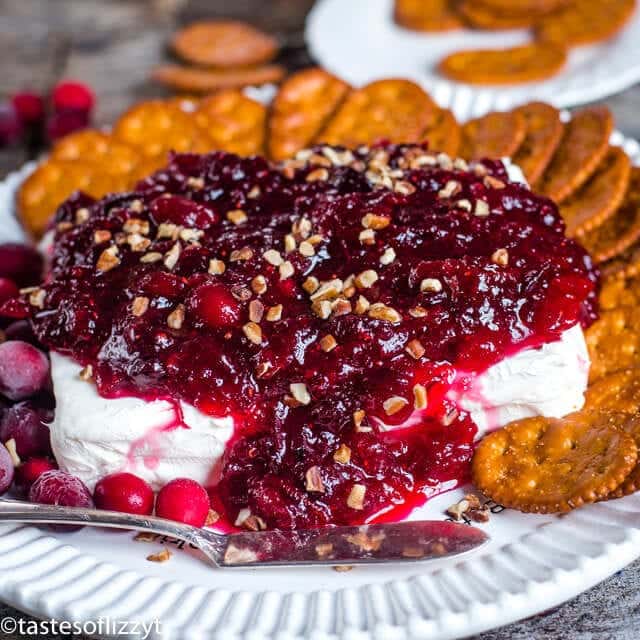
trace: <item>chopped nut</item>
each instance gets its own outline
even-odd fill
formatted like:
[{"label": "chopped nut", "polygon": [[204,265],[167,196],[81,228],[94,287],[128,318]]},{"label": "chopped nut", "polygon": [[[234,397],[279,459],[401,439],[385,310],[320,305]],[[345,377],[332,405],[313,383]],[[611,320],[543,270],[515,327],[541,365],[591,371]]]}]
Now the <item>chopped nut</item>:
[{"label": "chopped nut", "polygon": [[346,444],[341,444],[338,448],[333,455],[333,459],[340,464],[348,464],[351,459],[351,450]]},{"label": "chopped nut", "polygon": [[490,519],[490,511],[487,506],[483,506],[479,508],[472,508],[467,512],[467,516],[473,521],[479,523],[487,523]]},{"label": "chopped nut", "polygon": [[230,262],[246,261],[250,260],[253,256],[253,250],[248,247],[244,247],[240,249],[232,251],[229,257]]},{"label": "chopped nut", "polygon": [[249,564],[257,561],[258,557],[255,551],[247,548],[242,548],[238,547],[233,544],[229,544],[225,550],[224,559],[225,566],[226,565]]},{"label": "chopped nut", "polygon": [[308,182],[323,181],[327,181],[329,177],[329,173],[326,168],[319,168],[311,171],[306,177],[306,181]]},{"label": "chopped nut", "polygon": [[258,198],[261,194],[261,190],[260,186],[256,185],[254,185],[248,193],[247,196],[250,199],[254,199]]},{"label": "chopped nut", "polygon": [[253,344],[260,345],[262,341],[262,329],[257,323],[253,322],[247,322],[243,327],[243,331],[245,335]]},{"label": "chopped nut", "polygon": [[285,251],[286,253],[290,253],[294,251],[296,248],[296,241],[295,237],[291,234],[287,234],[284,239]]},{"label": "chopped nut", "polygon": [[220,514],[214,510],[210,508],[205,522],[205,526],[210,526],[214,524],[220,520]]},{"label": "chopped nut", "polygon": [[296,401],[303,405],[307,405],[311,402],[311,398],[305,383],[290,383],[290,390],[292,395]]},{"label": "chopped nut", "polygon": [[334,567],[333,565],[333,570],[337,572],[348,572],[354,569],[353,565],[335,565]]},{"label": "chopped nut", "polygon": [[367,213],[362,219],[361,222],[362,226],[366,229],[380,230],[386,228],[392,221],[387,217],[371,213]]},{"label": "chopped nut", "polygon": [[469,509],[471,505],[469,501],[465,498],[458,502],[449,506],[446,510],[446,513],[454,518],[455,520],[460,521],[462,517]]},{"label": "chopped nut", "polygon": [[111,232],[108,230],[95,230],[94,233],[94,244],[100,244],[111,240],[112,236]]},{"label": "chopped nut", "polygon": [[46,293],[44,289],[37,288],[29,294],[29,301],[30,305],[40,309],[44,308],[44,304],[46,296]]},{"label": "chopped nut", "polygon": [[410,545],[404,547],[402,551],[402,556],[408,558],[412,558],[416,559],[423,558],[425,554],[425,550],[421,547],[417,545]]},{"label": "chopped nut", "polygon": [[313,276],[307,277],[301,287],[309,294],[313,294],[319,288],[320,284],[317,278]]},{"label": "chopped nut", "polygon": [[341,316],[349,314],[352,310],[352,306],[350,302],[343,298],[339,298],[331,302],[331,310],[334,317]]},{"label": "chopped nut", "polygon": [[198,177],[190,176],[187,180],[187,186],[195,190],[199,190],[205,187],[205,182],[202,177]]},{"label": "chopped nut", "polygon": [[396,253],[394,249],[390,247],[387,247],[384,252],[380,258],[380,263],[385,266],[390,264],[394,262],[396,258]]},{"label": "chopped nut", "polygon": [[129,208],[132,212],[136,213],[140,213],[144,210],[144,206],[143,202],[139,199],[135,199],[130,203]]},{"label": "chopped nut", "polygon": [[137,534],[133,539],[133,540],[137,542],[141,542],[150,543],[155,541],[158,536],[159,535],[151,532],[144,531]]},{"label": "chopped nut", "polygon": [[414,400],[414,408],[417,410],[423,410],[427,408],[428,404],[428,400],[427,391],[425,387],[421,384],[417,384],[413,386]]},{"label": "chopped nut", "polygon": [[226,269],[226,266],[223,260],[217,259],[210,259],[208,269],[208,273],[215,275],[220,275],[224,273]]},{"label": "chopped nut", "polygon": [[136,218],[129,218],[124,224],[122,228],[125,233],[129,234],[134,233],[138,233],[142,235],[148,235],[150,229],[150,225],[148,221],[142,219]]},{"label": "chopped nut", "polygon": [[316,315],[322,319],[328,319],[331,315],[332,309],[331,302],[327,300],[317,300],[312,303],[311,308]]},{"label": "chopped nut", "polygon": [[394,309],[382,303],[375,303],[370,306],[368,313],[370,318],[386,321],[395,324],[402,322],[402,316]]},{"label": "chopped nut", "polygon": [[360,531],[355,534],[349,534],[345,536],[346,540],[353,545],[358,547],[361,551],[368,552],[378,551],[386,537],[384,533],[381,532],[370,535],[363,531]]},{"label": "chopped nut", "polygon": [[84,368],[83,367],[79,373],[79,378],[84,381],[90,381],[93,377],[93,368],[91,364],[87,364]]},{"label": "chopped nut", "polygon": [[279,252],[273,249],[269,249],[263,253],[263,258],[270,264],[276,267],[282,265],[283,259]]},{"label": "chopped nut", "polygon": [[313,245],[308,241],[304,241],[300,243],[298,250],[300,254],[306,257],[311,257],[315,255],[315,250]]},{"label": "chopped nut", "polygon": [[254,515],[250,515],[243,521],[242,526],[247,530],[256,532],[259,531],[264,531],[266,528],[266,524],[264,520],[258,516]]},{"label": "chopped nut", "polygon": [[295,271],[293,265],[290,261],[285,261],[278,267],[280,276],[280,280],[284,280],[292,276]]},{"label": "chopped nut", "polygon": [[238,527],[242,526],[246,519],[250,517],[251,513],[250,509],[246,508],[242,508],[238,513],[237,517],[234,523],[234,525]]},{"label": "chopped nut", "polygon": [[506,186],[504,182],[488,174],[483,181],[486,186],[490,188],[497,189],[502,189]]},{"label": "chopped nut", "polygon": [[378,279],[378,273],[374,270],[370,269],[362,272],[356,276],[355,281],[356,286],[361,289],[366,289],[372,287]]},{"label": "chopped nut", "polygon": [[89,219],[90,214],[89,209],[83,207],[76,210],[75,215],[75,220],[76,224],[81,224],[85,222]]},{"label": "chopped nut", "polygon": [[118,247],[114,245],[104,250],[99,257],[96,266],[99,271],[106,272],[116,267],[120,264],[120,260],[118,256]]},{"label": "chopped nut", "polygon": [[352,486],[351,490],[347,499],[347,506],[355,510],[363,510],[364,506],[364,500],[366,493],[366,486],[361,484],[356,483]]},{"label": "chopped nut", "polygon": [[319,466],[312,466],[306,471],[305,478],[305,487],[307,491],[314,492],[324,493],[325,489],[323,481],[321,475]]},{"label": "chopped nut", "polygon": [[191,243],[195,243],[199,241],[202,237],[205,232],[197,229],[186,228],[179,231],[179,238],[186,242]]},{"label": "chopped nut", "polygon": [[265,277],[262,275],[256,275],[251,281],[251,288],[254,293],[258,295],[263,294],[267,291],[267,283]]},{"label": "chopped nut", "polygon": [[365,417],[366,417],[366,413],[364,410],[360,409],[354,412],[352,418],[353,418],[354,426],[358,429],[361,427]]},{"label": "chopped nut", "polygon": [[442,417],[441,422],[443,426],[449,426],[459,417],[459,413],[456,408],[451,409]]},{"label": "chopped nut", "polygon": [[164,256],[164,262],[165,267],[171,270],[176,266],[180,257],[181,251],[181,246],[177,241],[168,252]]},{"label": "chopped nut", "polygon": [[492,262],[498,265],[503,266],[507,266],[509,261],[509,254],[507,249],[502,248],[497,250],[492,254],[491,258]]},{"label": "chopped nut", "polygon": [[359,240],[361,244],[370,245],[375,244],[375,231],[372,229],[365,229],[359,233]]},{"label": "chopped nut", "polygon": [[170,238],[171,239],[176,240],[178,236],[180,229],[177,225],[170,223],[161,223],[158,228],[156,236],[156,239]]},{"label": "chopped nut", "polygon": [[461,190],[461,185],[458,181],[451,180],[446,183],[445,187],[438,192],[438,197],[443,199],[449,198],[458,194]]},{"label": "chopped nut", "polygon": [[184,322],[185,316],[185,306],[182,304],[178,304],[174,310],[168,315],[167,320],[167,325],[172,329],[178,330],[182,328]]},{"label": "chopped nut", "polygon": [[243,286],[240,285],[236,285],[231,288],[231,292],[234,298],[240,301],[245,302],[251,299],[252,295],[251,290]]},{"label": "chopped nut", "polygon": [[420,306],[417,306],[410,309],[409,312],[410,315],[415,318],[421,318],[426,316],[428,312],[427,311],[424,307]]},{"label": "chopped nut", "polygon": [[333,335],[329,334],[320,339],[319,343],[322,350],[327,353],[331,351],[337,347],[337,342]]},{"label": "chopped nut", "polygon": [[141,235],[142,234],[134,233],[136,234],[131,234],[126,237],[126,241],[134,252],[141,252],[146,250],[151,244],[151,240]]},{"label": "chopped nut", "polygon": [[320,558],[325,558],[329,556],[333,551],[333,544],[329,543],[320,543],[315,546],[316,555]]},{"label": "chopped nut", "polygon": [[163,563],[169,561],[173,554],[166,548],[156,554],[152,554],[147,557],[147,560],[152,562],[159,563]]},{"label": "chopped nut", "polygon": [[8,452],[12,460],[13,464],[16,468],[20,466],[22,462],[18,454],[16,446],[16,442],[14,438],[12,438],[5,442],[4,445]]},{"label": "chopped nut", "polygon": [[299,236],[300,238],[304,239],[308,238],[311,233],[312,227],[311,221],[306,218],[302,218],[292,224],[292,232],[295,236]]},{"label": "chopped nut", "polygon": [[140,263],[154,263],[162,260],[163,256],[160,252],[150,252],[140,257]]},{"label": "chopped nut", "polygon": [[132,312],[135,317],[139,317],[143,315],[148,310],[149,304],[149,298],[143,296],[139,296],[133,299],[132,306]]},{"label": "chopped nut", "polygon": [[334,279],[323,283],[322,283],[310,297],[312,301],[331,300],[339,296],[343,289],[343,281],[339,279]]},{"label": "chopped nut", "polygon": [[472,209],[472,205],[470,201],[466,199],[461,199],[463,200],[460,200],[455,203],[457,208],[464,210],[470,213]]},{"label": "chopped nut", "polygon": [[283,305],[279,304],[268,308],[266,316],[266,320],[270,322],[275,322],[280,320],[282,316]]},{"label": "chopped nut", "polygon": [[391,396],[384,401],[383,406],[386,415],[391,416],[397,413],[409,404],[407,400],[400,396]]},{"label": "chopped nut", "polygon": [[357,300],[354,310],[356,314],[361,315],[367,312],[370,308],[370,304],[368,300],[364,296],[360,295]]},{"label": "chopped nut", "polygon": [[405,351],[414,359],[418,360],[424,355],[425,351],[423,344],[417,339],[413,339],[406,345]]},{"label": "chopped nut", "polygon": [[489,216],[490,212],[489,204],[483,200],[476,200],[474,215],[477,217],[485,217]]},{"label": "chopped nut", "polygon": [[248,217],[245,211],[240,209],[232,210],[226,213],[226,218],[230,221],[235,225],[239,225],[243,224],[247,221]]},{"label": "chopped nut", "polygon": [[262,320],[264,313],[265,306],[258,300],[252,300],[249,305],[249,318],[251,322],[258,323]]},{"label": "chopped nut", "polygon": [[442,292],[443,286],[440,280],[435,278],[426,278],[421,281],[420,288],[421,292],[437,293]]},{"label": "chopped nut", "polygon": [[453,162],[453,165],[454,169],[462,171],[468,171],[468,164],[464,159],[460,158],[456,158]]},{"label": "chopped nut", "polygon": [[395,192],[404,195],[410,195],[416,192],[416,187],[408,181],[399,180],[395,182],[393,187]]}]

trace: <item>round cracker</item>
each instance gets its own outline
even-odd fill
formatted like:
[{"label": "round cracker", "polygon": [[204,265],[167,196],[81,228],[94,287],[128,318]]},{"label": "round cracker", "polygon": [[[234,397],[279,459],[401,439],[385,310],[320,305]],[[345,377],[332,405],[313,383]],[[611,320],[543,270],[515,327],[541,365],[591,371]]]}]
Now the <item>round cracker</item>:
[{"label": "round cracker", "polygon": [[321,130],[342,103],[350,89],[349,85],[321,68],[316,67],[293,74],[282,84],[272,103],[268,121],[268,151],[271,158],[279,161],[292,157],[298,151],[311,145]]},{"label": "round cracker", "polygon": [[535,190],[561,203],[581,187],[595,171],[608,150],[609,139],[613,130],[613,116],[607,107],[591,107],[575,113],[565,127],[563,136],[553,157],[542,177],[535,186]]},{"label": "round cracker", "polygon": [[244,156],[250,156],[263,152],[266,134],[266,107],[237,90],[227,90],[214,95],[202,101],[194,114],[195,121],[207,134],[210,141],[212,150],[220,150]]},{"label": "round cracker", "polygon": [[498,11],[524,13],[528,12],[539,13],[548,13],[557,10],[567,4],[572,0],[481,0],[483,5],[487,7]]},{"label": "round cracker", "polygon": [[605,277],[602,282],[599,298],[600,310],[609,310],[624,306],[640,306],[640,275],[629,277]]},{"label": "round cracker", "polygon": [[517,421],[485,437],[477,447],[472,463],[472,474],[475,485],[486,495],[500,504],[526,512],[546,513],[565,512],[585,504],[597,501],[618,488],[635,466],[637,461],[637,447],[633,438],[615,427],[619,417],[606,413],[581,411],[561,419],[538,417]]},{"label": "round cracker", "polygon": [[152,100],[137,104],[126,112],[119,118],[114,127],[114,136],[118,139],[135,147],[148,157],[166,156],[168,151],[187,152],[205,152],[209,150],[210,144],[207,136],[197,125],[192,115],[186,112],[172,101]]},{"label": "round cracker", "polygon": [[551,43],[534,43],[507,49],[488,49],[466,50],[452,53],[440,61],[439,69],[442,74],[456,81],[471,84],[494,85],[524,83],[543,80],[555,75],[566,64],[567,52],[564,46]]},{"label": "round cracker", "polygon": [[515,111],[510,112],[492,112],[481,117],[469,121],[462,126],[462,142],[460,156],[468,160],[478,160],[484,158],[490,158],[495,159],[513,156],[525,139],[526,133],[526,121],[523,115]]},{"label": "round cracker", "polygon": [[223,89],[240,88],[251,85],[258,85],[280,82],[286,74],[286,70],[281,65],[267,65],[250,68],[226,69],[204,69],[172,64],[166,64],[155,68],[152,73],[153,80],[171,89],[185,92],[202,93],[209,93]]},{"label": "round cracker", "polygon": [[582,236],[600,226],[612,216],[623,202],[629,183],[631,171],[631,161],[625,152],[619,147],[611,147],[594,173],[580,189],[562,203],[559,208],[566,225],[566,234],[570,237]]},{"label": "round cracker", "polygon": [[594,382],[607,375],[623,369],[640,366],[640,307],[629,307],[625,306],[608,311],[603,311],[597,321],[586,330],[585,337],[591,361],[590,382]]},{"label": "round cracker", "polygon": [[239,67],[263,64],[273,59],[278,51],[278,44],[275,38],[245,23],[231,20],[213,20],[194,23],[178,31],[173,37],[172,46],[175,52],[186,61],[206,66],[225,67]]},{"label": "round cracker", "polygon": [[605,40],[613,36],[623,28],[633,15],[636,4],[635,0],[582,0],[569,4],[564,8],[545,17],[537,24],[536,36],[543,41],[560,43],[566,46],[573,46],[589,44]]},{"label": "round cracker", "polygon": [[609,278],[630,278],[640,275],[640,243],[635,243],[634,245],[622,253],[621,255],[601,266],[601,271],[604,277]]},{"label": "round cracker", "polygon": [[631,168],[629,184],[623,201],[616,211],[601,224],[594,229],[582,235],[580,241],[592,256],[596,263],[601,263],[621,255],[640,239],[640,168]]},{"label": "round cracker", "polygon": [[458,155],[462,139],[462,130],[453,113],[447,109],[439,109],[436,113],[432,123],[423,134],[423,139],[427,141],[430,149],[436,151],[445,153],[453,158]]},{"label": "round cracker", "polygon": [[462,0],[459,6],[460,13],[468,24],[475,29],[490,30],[504,30],[528,28],[532,26],[540,15],[536,12],[519,12],[508,9],[498,10],[492,8],[484,4],[478,3],[477,0]]},{"label": "round cracker", "polygon": [[456,3],[452,0],[430,0],[426,2],[422,0],[395,0],[394,17],[397,24],[411,30],[431,32],[447,31],[462,28],[463,24],[456,10]]},{"label": "round cracker", "polygon": [[521,146],[513,157],[513,161],[521,168],[529,184],[534,184],[540,177],[549,163],[562,137],[564,126],[560,119],[560,112],[551,105],[541,102],[532,102],[515,109],[524,116],[526,123],[526,136]]},{"label": "round cracker", "polygon": [[341,145],[352,148],[362,144],[370,144],[383,140],[395,143],[412,143],[420,141],[423,133],[431,122],[437,109],[435,103],[416,83],[403,79],[388,79],[374,82],[348,94],[344,102],[319,135],[317,140],[334,145]]}]

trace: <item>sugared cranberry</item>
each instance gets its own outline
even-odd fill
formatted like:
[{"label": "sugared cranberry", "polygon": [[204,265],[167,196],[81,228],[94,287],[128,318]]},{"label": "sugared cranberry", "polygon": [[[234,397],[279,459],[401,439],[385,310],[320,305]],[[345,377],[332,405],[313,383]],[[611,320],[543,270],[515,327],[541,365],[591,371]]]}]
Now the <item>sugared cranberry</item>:
[{"label": "sugared cranberry", "polygon": [[179,478],[170,482],[162,488],[157,497],[156,510],[157,516],[167,519],[185,523],[198,527],[204,526],[210,507],[209,497],[205,489],[199,484],[191,479]]},{"label": "sugared cranberry", "polygon": [[149,484],[139,477],[130,473],[116,473],[105,477],[97,483],[94,493],[94,499],[96,506],[100,509],[140,515],[149,515],[153,512],[154,500],[155,496]]},{"label": "sugared cranberry", "polygon": [[0,344],[0,393],[15,401],[24,399],[35,394],[46,387],[48,383],[50,366],[45,354],[28,343],[16,340],[12,340]]},{"label": "sugared cranberry", "polygon": [[13,481],[14,475],[14,466],[12,458],[7,449],[0,443],[0,495],[4,494],[10,487]]},{"label": "sugared cranberry", "polygon": [[25,402],[11,406],[5,410],[0,423],[0,442],[6,442],[11,439],[15,440],[18,455],[24,459],[34,456],[48,455],[51,451],[49,427],[43,422],[41,413],[29,403]]},{"label": "sugared cranberry", "polygon": [[[94,504],[89,490],[79,478],[58,470],[52,470],[41,474],[31,487],[29,494],[29,501],[33,503],[81,508],[93,508]],[[82,527],[63,525],[54,527],[56,530],[71,531],[81,529]]]},{"label": "sugared cranberry", "polygon": [[205,284],[193,289],[187,301],[188,307],[202,324],[210,328],[223,328],[232,326],[238,322],[240,317],[240,306],[238,302],[233,296],[229,288],[222,284]]},{"label": "sugared cranberry", "polygon": [[26,125],[32,125],[41,122],[44,117],[45,109],[44,101],[41,95],[26,91],[12,95],[12,103],[21,121]]},{"label": "sugared cranberry", "polygon": [[55,462],[47,458],[33,458],[23,462],[15,471],[15,484],[17,489],[24,494],[28,494],[31,487],[40,476],[45,473],[57,469]]},{"label": "sugared cranberry", "polygon": [[20,287],[25,287],[39,283],[41,279],[43,264],[42,258],[36,250],[26,245],[17,243],[0,244],[0,277],[8,278],[12,280]]},{"label": "sugared cranberry", "polygon": [[71,81],[65,81],[58,84],[54,89],[51,96],[53,105],[56,112],[72,111],[83,112],[89,112],[94,107],[95,99],[93,92],[83,83]]},{"label": "sugared cranberry", "polygon": [[13,281],[9,279],[4,277],[0,277],[0,306],[7,300],[11,298],[15,297],[19,294],[19,290],[17,286]]},{"label": "sugared cranberry", "polygon": [[0,103],[0,147],[15,144],[21,139],[23,132],[23,127],[19,117],[12,104],[6,103]]},{"label": "sugared cranberry", "polygon": [[87,127],[90,121],[88,113],[78,111],[64,111],[53,115],[49,118],[46,124],[46,133],[48,140],[55,141],[69,134]]}]

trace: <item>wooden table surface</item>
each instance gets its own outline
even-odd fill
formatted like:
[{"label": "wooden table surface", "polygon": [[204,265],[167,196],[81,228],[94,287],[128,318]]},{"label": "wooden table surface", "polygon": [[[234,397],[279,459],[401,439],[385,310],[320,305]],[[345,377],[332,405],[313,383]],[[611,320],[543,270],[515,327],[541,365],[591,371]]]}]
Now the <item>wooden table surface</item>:
[{"label": "wooden table surface", "polygon": [[[60,77],[77,78],[90,84],[98,95],[97,123],[109,123],[133,101],[162,93],[147,82],[149,69],[165,57],[167,37],[175,27],[198,17],[229,16],[242,18],[279,35],[287,46],[282,55],[282,62],[292,70],[312,63],[302,44],[303,19],[314,0],[0,0],[0,96],[30,83],[44,89]],[[551,612],[478,636],[482,640],[614,640],[637,640],[640,636],[640,560],[607,581]],[[640,86],[603,101],[614,111],[618,128],[628,135],[640,139]],[[24,150],[0,150],[0,178],[23,163],[30,155]],[[0,617],[28,617],[0,603]],[[19,636],[2,636],[1,640],[16,640]],[[47,640],[58,640],[59,636],[38,636]]]}]

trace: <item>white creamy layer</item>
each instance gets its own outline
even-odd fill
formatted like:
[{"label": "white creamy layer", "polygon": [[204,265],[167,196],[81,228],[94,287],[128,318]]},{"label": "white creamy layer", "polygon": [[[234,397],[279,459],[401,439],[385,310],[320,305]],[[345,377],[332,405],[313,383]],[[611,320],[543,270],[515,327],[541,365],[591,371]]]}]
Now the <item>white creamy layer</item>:
[{"label": "white creamy layer", "polygon": [[51,442],[56,459],[62,469],[80,478],[92,490],[99,479],[109,474],[121,471],[128,471],[142,477],[156,490],[175,477],[189,477],[203,484],[209,484],[216,462],[221,458],[226,444],[233,432],[233,421],[231,417],[213,418],[202,413],[191,405],[180,403],[185,423],[189,428],[172,426],[178,417],[171,402],[161,400],[150,402],[131,397],[107,399],[99,395],[93,382],[83,381],[79,376],[81,366],[71,358],[51,352],[51,364],[54,389],[57,404],[54,423],[51,427]]}]

